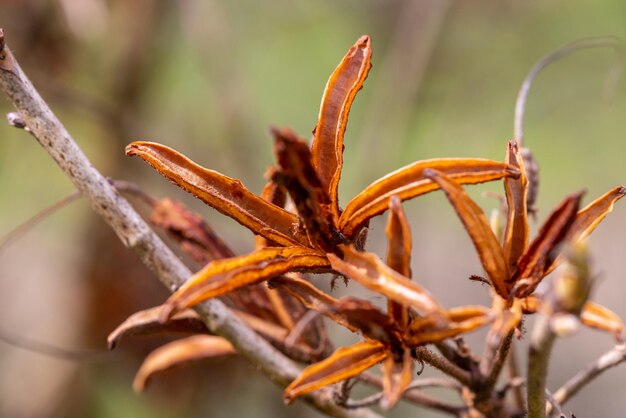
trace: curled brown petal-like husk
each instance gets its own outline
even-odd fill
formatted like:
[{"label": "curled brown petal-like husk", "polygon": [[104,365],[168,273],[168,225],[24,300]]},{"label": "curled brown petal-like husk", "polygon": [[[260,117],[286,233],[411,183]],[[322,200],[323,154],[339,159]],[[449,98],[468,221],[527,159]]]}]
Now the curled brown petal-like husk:
[{"label": "curled brown petal-like husk", "polygon": [[267,283],[271,287],[276,287],[282,289],[300,301],[307,308],[321,313],[336,322],[354,332],[359,331],[355,327],[348,322],[344,317],[334,312],[332,308],[339,300],[320,290],[309,282],[303,279],[296,274],[291,273],[286,275],[282,275],[272,279]]},{"label": "curled brown petal-like husk", "polygon": [[346,128],[349,111],[357,93],[362,87],[371,66],[371,42],[369,36],[364,35],[358,39],[329,78],[322,99],[318,121],[311,146],[312,152],[312,162],[332,202],[333,219],[337,220],[339,216],[338,197],[338,187],[343,161],[343,139]]},{"label": "curled brown petal-like husk", "polygon": [[[577,212],[576,219],[569,232],[569,238],[576,242],[581,241],[588,237],[599,224],[608,214],[612,212],[615,203],[626,195],[626,188],[622,186],[617,186],[598,198],[582,209]],[[548,274],[556,268],[562,259],[562,257],[558,257],[552,264],[545,274]]]},{"label": "curled brown petal-like husk", "polygon": [[255,233],[275,242],[285,246],[308,243],[308,239],[294,228],[298,221],[296,216],[250,192],[239,180],[233,179],[211,170],[205,169],[181,154],[170,148],[160,144],[139,141],[129,144],[126,149],[126,154],[130,156],[139,156],[156,169],[160,174],[222,213],[234,219]]},{"label": "curled brown petal-like husk", "polygon": [[[389,267],[408,278],[411,278],[411,256],[412,244],[411,233],[409,225],[401,205],[400,197],[394,196],[390,199],[389,206],[389,216],[386,229],[386,233],[388,241],[388,246],[386,262]],[[405,327],[409,321],[409,313],[408,308],[389,299],[388,304],[388,313],[401,327]]]},{"label": "curled brown petal-like husk", "polygon": [[413,378],[413,358],[412,360],[410,349],[405,348],[399,356],[389,355],[382,365],[383,377],[383,396],[380,402],[382,409],[392,409],[400,399],[411,382]]},{"label": "curled brown petal-like husk", "polygon": [[515,177],[519,175],[519,170],[504,163],[481,159],[471,159],[447,158],[418,161],[395,171],[385,176],[371,184],[349,202],[340,217],[339,228],[342,233],[349,238],[353,238],[354,233],[371,218],[382,213],[387,210],[391,197],[396,194],[403,201],[438,189],[438,185],[424,175],[424,169],[435,169],[450,177],[460,184],[475,184],[499,179],[510,176]]},{"label": "curled brown petal-like husk", "polygon": [[613,210],[614,204],[626,194],[626,188],[622,186],[617,186],[589,204],[578,212],[570,233],[573,234],[573,237],[577,242],[587,237],[609,213]]},{"label": "curled brown petal-like husk", "polygon": [[345,252],[343,260],[333,254],[327,254],[334,270],[358,282],[365,287],[405,306],[412,307],[424,313],[434,315],[439,319],[445,322],[445,315],[443,309],[431,294],[421,286],[393,270],[382,262],[376,254],[357,251],[352,245],[343,245],[339,247]]},{"label": "curled brown petal-like husk", "polygon": [[156,349],[147,356],[138,371],[133,382],[133,389],[139,393],[144,390],[149,380],[156,374],[164,371],[184,364],[191,361],[227,355],[236,353],[235,349],[226,339],[216,336],[202,335],[198,335],[175,341],[164,345]]},{"label": "curled brown petal-like husk", "polygon": [[519,150],[517,142],[513,141],[509,141],[507,149],[507,153],[505,162],[517,168],[520,172],[519,178],[504,178],[504,184],[507,207],[507,220],[504,235],[503,248],[504,254],[508,264],[509,271],[514,271],[520,258],[528,247],[529,233],[527,202],[528,181],[525,170],[522,156]]},{"label": "curled brown petal-like husk", "polygon": [[424,317],[415,319],[411,322],[410,329],[406,337],[405,335],[406,343],[412,346],[428,343],[437,342],[476,330],[481,327],[492,322],[495,318],[493,313],[489,309],[482,306],[475,306],[471,305],[451,309],[446,312],[450,321],[442,326],[438,326],[432,318]]},{"label": "curled brown petal-like husk", "polygon": [[583,192],[578,192],[567,197],[552,213],[542,226],[538,234],[519,261],[517,270],[512,276],[509,282],[510,289],[513,289],[522,278],[525,282],[521,288],[516,289],[516,296],[523,297],[530,295],[537,287],[558,255],[559,247],[566,239],[575,220],[578,209]]},{"label": "curled brown petal-like husk", "polygon": [[356,376],[366,370],[385,359],[388,354],[386,347],[380,342],[368,340],[352,345],[352,346],[340,348],[327,358],[304,369],[300,376],[293,381],[285,390],[283,394],[283,398],[286,403],[291,403],[297,397],[301,396],[337,382]]},{"label": "curled brown petal-like husk", "polygon": [[401,346],[400,331],[394,321],[386,314],[382,312],[374,305],[367,301],[354,298],[346,297],[337,301],[332,308],[332,311],[345,318],[348,323],[359,331],[367,338],[379,341],[397,348]]},{"label": "curled brown petal-like husk", "polygon": [[495,291],[505,299],[508,295],[506,281],[509,277],[509,269],[500,244],[495,236],[483,211],[452,178],[436,170],[428,169],[424,174],[435,181],[444,192],[464,225],[476,249],[483,267],[486,272]]},{"label": "curled brown petal-like husk", "polygon": [[164,229],[170,236],[178,242],[183,250],[190,255],[198,262],[204,264],[212,260],[232,257],[236,255],[202,218],[196,213],[191,211],[181,203],[169,198],[164,198],[155,203],[150,214],[150,223]]},{"label": "curled brown petal-like husk", "polygon": [[186,310],[179,312],[166,322],[162,324],[160,317],[163,308],[159,306],[134,313],[121,323],[114,331],[110,333],[107,339],[108,348],[113,349],[121,339],[131,336],[144,335],[175,334],[192,334],[207,333],[208,331],[205,325],[195,311],[191,310]]},{"label": "curled brown petal-like husk", "polygon": [[292,271],[305,270],[310,272],[329,268],[329,262],[325,255],[305,247],[266,247],[243,256],[213,261],[193,276],[165,302],[162,316],[164,320],[174,313],[183,309],[194,306],[204,300],[221,296],[239,288],[255,283]]},{"label": "curled brown petal-like husk", "polygon": [[291,131],[287,129],[273,129],[272,132],[275,138],[275,152],[278,163],[278,167],[271,172],[271,179],[286,189],[295,205],[301,222],[304,226],[311,245],[315,248],[322,248],[326,251],[334,251],[338,235],[335,228],[330,199],[315,169],[311,163],[311,153],[307,144],[301,140]]}]

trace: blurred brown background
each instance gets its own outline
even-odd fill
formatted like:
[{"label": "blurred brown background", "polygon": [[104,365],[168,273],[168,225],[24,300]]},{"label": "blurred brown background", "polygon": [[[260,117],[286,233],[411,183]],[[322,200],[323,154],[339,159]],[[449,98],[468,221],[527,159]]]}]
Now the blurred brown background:
[{"label": "blurred brown background", "polygon": [[[513,104],[522,79],[537,59],[563,44],[581,37],[611,35],[626,38],[626,4],[621,0],[488,1],[400,0],[235,1],[1,0],[0,24],[19,62],[94,163],[105,175],[134,181],[156,197],[171,195],[201,212],[234,248],[246,252],[252,245],[248,232],[185,195],[140,162],[123,157],[124,146],[133,139],[147,139],[171,145],[208,167],[241,179],[252,191],[261,191],[264,170],[272,161],[269,125],[289,126],[308,137],[316,121],[320,99],[327,77],[360,34],[372,35],[375,65],[353,108],[347,133],[345,163],[341,191],[343,203],[379,176],[417,159],[447,156],[503,158],[506,141],[512,134]],[[106,335],[131,312],[161,303],[167,294],[81,200],[55,214],[0,254],[0,333],[73,349],[104,350]],[[112,355],[91,355],[79,362],[44,356],[0,341],[0,417],[233,417],[320,416],[302,405],[282,407],[280,392],[240,359],[215,360],[168,374],[139,396],[131,391],[132,376],[144,355],[164,340],[146,338],[127,341]],[[586,187],[589,201],[618,184],[625,184],[626,82],[622,78],[608,98],[602,95],[603,80],[615,57],[609,49],[579,52],[542,72],[529,95],[525,136],[541,167],[539,221],[567,194]],[[486,289],[466,278],[481,271],[469,239],[442,195],[436,193],[405,204],[414,230],[413,274],[447,305],[488,302]],[[72,191],[72,187],[29,135],[0,123],[0,235]],[[590,246],[599,281],[593,298],[626,317],[625,297],[626,209],[622,203],[591,237]],[[626,366],[606,374],[565,407],[580,416],[622,417],[626,412]],[[549,385],[552,389],[613,344],[610,336],[584,330],[557,343]],[[500,185],[473,187],[470,192],[487,211],[497,206],[496,200],[480,197],[484,190],[500,191]],[[381,219],[373,222],[369,248],[382,251],[384,226]],[[416,413],[402,404],[388,415],[398,417]],[[354,284],[340,292],[370,297]],[[7,101],[0,99],[0,113],[11,111]],[[481,334],[470,341],[480,347]],[[422,409],[419,416],[438,416]]]}]

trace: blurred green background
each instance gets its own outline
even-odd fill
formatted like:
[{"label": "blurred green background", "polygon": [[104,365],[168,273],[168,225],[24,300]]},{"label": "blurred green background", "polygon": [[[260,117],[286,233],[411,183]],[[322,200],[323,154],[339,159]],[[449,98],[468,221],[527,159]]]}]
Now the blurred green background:
[{"label": "blurred green background", "polygon": [[[243,253],[252,247],[249,233],[175,188],[138,160],[124,158],[124,146],[132,140],[149,139],[172,146],[206,166],[242,180],[253,192],[262,189],[264,169],[273,163],[268,126],[289,126],[307,138],[316,122],[320,99],[328,76],[351,45],[363,33],[373,37],[373,69],[353,107],[347,131],[344,173],[340,191],[343,204],[377,177],[418,159],[459,156],[501,159],[512,131],[515,96],[526,73],[540,57],[571,40],[603,34],[626,38],[626,3],[622,0],[539,1],[351,0],[232,1],[4,0],[0,2],[0,23],[9,44],[26,72],[96,166],[107,176],[134,181],[156,197],[171,195],[201,212],[232,246]],[[154,278],[126,251],[84,202],[77,202],[53,215],[0,254],[0,333],[75,349],[104,350],[106,335],[131,312],[161,303],[167,295]],[[56,359],[0,342],[0,417],[232,417],[321,416],[301,404],[284,408],[279,390],[239,359],[214,360],[166,374],[141,395],[131,392],[132,375],[148,351],[163,342],[162,338],[124,341],[118,352],[78,362]],[[532,148],[541,168],[538,221],[542,220],[565,195],[585,187],[589,201],[626,180],[624,161],[626,142],[626,81],[621,79],[607,98],[602,94],[604,79],[615,58],[609,49],[595,49],[571,56],[542,72],[531,91],[526,116],[526,145]],[[486,289],[466,278],[481,271],[470,241],[442,195],[435,193],[405,204],[414,233],[413,275],[448,306],[488,302]],[[0,123],[0,235],[7,231],[74,190],[30,135]],[[589,241],[598,281],[593,298],[626,317],[625,253],[626,209],[620,204]],[[557,343],[548,388],[555,389],[578,369],[614,344],[610,336],[585,329]],[[626,384],[626,367],[609,372],[563,408],[580,416],[622,417],[626,412],[623,391]],[[500,192],[500,184],[473,187],[470,192],[487,211],[497,206],[497,201],[480,195],[487,190]],[[369,249],[384,250],[384,220],[373,221]],[[414,415],[416,410],[402,404],[388,415],[396,417]],[[339,292],[372,297],[353,285]],[[12,111],[8,101],[0,99],[0,113]],[[420,416],[439,416],[427,410],[419,410]],[[479,348],[481,335],[470,340]]]}]

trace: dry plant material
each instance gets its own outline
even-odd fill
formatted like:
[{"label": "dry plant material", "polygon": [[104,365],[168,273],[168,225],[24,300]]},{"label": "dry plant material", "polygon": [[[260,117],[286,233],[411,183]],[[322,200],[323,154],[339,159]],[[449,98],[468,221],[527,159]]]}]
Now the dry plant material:
[{"label": "dry plant material", "polygon": [[[535,239],[529,245],[528,240],[527,191],[528,183],[526,179],[523,159],[515,141],[510,141],[507,150],[506,161],[519,170],[519,178],[504,180],[507,208],[504,242],[500,244],[495,236],[485,215],[479,207],[455,181],[437,170],[428,170],[427,175],[439,184],[464,225],[476,249],[491,286],[502,302],[497,303],[503,319],[497,322],[494,330],[501,338],[522,321],[522,305],[538,304],[537,299],[530,303],[526,301],[545,277],[558,265],[564,242],[580,242],[589,235],[613,208],[615,202],[626,194],[624,187],[618,186],[596,200],[580,211],[581,192],[569,196],[548,216]],[[600,307],[603,314],[599,317],[586,311],[591,305],[585,305],[581,316],[596,318],[592,327],[612,331],[623,328],[615,323],[616,315],[606,308]]]},{"label": "dry plant material", "polygon": [[212,262],[193,277],[166,302],[168,316],[206,299],[217,297],[247,285],[261,282],[290,271],[320,272],[330,268],[327,254],[343,257],[342,251],[338,246],[357,242],[362,229],[370,218],[386,211],[392,196],[397,195],[402,201],[434,190],[439,186],[423,174],[426,169],[435,168],[449,175],[462,184],[471,184],[518,176],[520,171],[508,164],[480,159],[443,159],[418,162],[397,171],[375,182],[352,200],[343,212],[339,207],[337,189],[343,158],[343,140],[348,115],[356,93],[362,86],[370,67],[371,48],[369,37],[365,36],[359,39],[332,74],[325,91],[311,151],[292,131],[274,129],[278,166],[270,170],[270,177],[289,194],[296,207],[296,215],[273,203],[253,194],[239,181],[201,167],[186,157],[163,145],[147,142],[134,142],[127,147],[127,155],[141,157],[168,179],[280,248],[263,248],[251,254],[228,260]]},{"label": "dry plant material", "polygon": [[[528,150],[509,140],[504,162],[481,159],[444,158],[416,161],[375,181],[340,208],[338,190],[343,162],[344,138],[350,109],[370,70],[372,51],[369,37],[363,36],[353,45],[328,80],[311,144],[287,128],[271,128],[277,164],[266,172],[269,181],[259,197],[248,190],[240,181],[202,167],[167,146],[149,142],[133,142],[126,149],[128,156],[139,156],[172,182],[252,231],[255,236],[255,251],[236,256],[202,220],[173,201],[163,200],[154,209],[153,222],[166,230],[195,259],[206,264],[159,308],[139,313],[128,319],[109,337],[112,345],[123,336],[159,332],[202,332],[189,308],[207,299],[219,297],[230,303],[250,326],[291,357],[313,362],[283,391],[285,403],[342,381],[338,402],[347,407],[377,403],[386,410],[403,398],[418,399],[419,404],[461,416],[508,416],[524,412],[522,403],[515,410],[506,404],[506,390],[520,390],[521,377],[515,375],[501,390],[495,390],[516,328],[520,329],[524,314],[551,312],[553,324],[560,320],[557,314],[573,315],[586,325],[622,337],[624,325],[614,312],[587,300],[589,288],[574,309],[555,308],[554,301],[535,292],[540,282],[561,263],[563,248],[583,241],[612,210],[615,202],[626,194],[626,188],[616,187],[581,210],[582,192],[571,194],[549,215],[534,240],[530,239],[529,214],[534,214],[538,172]],[[471,276],[491,286],[492,307],[471,304],[447,309],[423,286],[412,278],[411,264],[412,236],[401,202],[441,188],[455,210],[474,245],[486,276]],[[408,392],[421,384],[414,380],[415,362],[427,362],[461,383],[463,406],[459,407]],[[386,298],[386,311],[367,301],[352,297],[337,299],[311,284],[305,273],[337,273]],[[497,212],[490,222],[481,209],[468,195],[462,186],[502,179],[504,187],[503,208],[505,223],[501,226]],[[171,351],[184,353],[170,361],[151,360],[137,375],[138,387],[159,368],[221,352],[182,341],[171,343]],[[389,211],[386,230],[388,245],[385,260],[364,249],[369,219]],[[319,319],[323,316],[359,335],[362,340],[329,354]],[[350,381],[380,363],[382,376],[377,382],[382,392],[360,401],[350,400]],[[461,336],[485,326],[491,327],[482,359],[471,353]],[[441,357],[424,347],[431,344],[439,349]],[[296,300],[301,311],[296,314],[290,310]],[[270,306],[271,316],[264,315],[262,306]]]},{"label": "dry plant material", "polygon": [[187,362],[233,354],[235,354],[235,350],[231,344],[223,338],[215,336],[201,335],[186,338],[169,343],[160,347],[147,356],[140,368],[134,380],[133,385],[134,390],[140,392],[144,390],[148,382],[154,375],[181,365]]}]

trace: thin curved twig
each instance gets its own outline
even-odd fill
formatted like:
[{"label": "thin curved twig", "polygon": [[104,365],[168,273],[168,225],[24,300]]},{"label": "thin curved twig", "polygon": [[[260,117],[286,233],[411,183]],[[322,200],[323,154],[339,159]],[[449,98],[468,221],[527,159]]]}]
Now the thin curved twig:
[{"label": "thin curved twig", "polygon": [[[546,389],[545,392],[547,401],[550,406],[552,410],[558,414],[558,418],[566,418],[566,417],[561,408],[561,406],[558,402],[550,392],[550,391]],[[548,412],[549,417],[551,412]]]},{"label": "thin curved twig", "polygon": [[[412,382],[410,386],[412,390],[407,389],[403,395],[403,399],[416,405],[439,411],[455,416],[461,416],[467,410],[467,406],[456,406],[436,399],[415,389],[437,386],[458,389],[457,382],[451,381],[444,379],[422,379]],[[371,373],[364,372],[357,378],[364,383],[382,390],[383,386],[382,378]],[[361,400],[352,402],[372,402],[376,403],[383,394],[377,393]],[[378,396],[378,400],[374,401],[374,396]],[[424,380],[425,383],[416,383]]]},{"label": "thin curved twig", "polygon": [[594,379],[607,370],[626,362],[626,342],[616,346],[588,365],[570,379],[554,393],[554,398],[559,404],[563,405],[583,388],[594,380]]},{"label": "thin curved twig", "polygon": [[41,341],[35,340],[11,333],[5,330],[0,330],[0,340],[6,344],[28,351],[40,354],[49,357],[75,362],[84,363],[90,363],[109,362],[115,360],[120,357],[115,353],[105,350],[82,350],[70,349],[61,347]]},{"label": "thin curved twig", "polygon": [[0,255],[11,245],[30,231],[49,216],[58,210],[74,202],[82,197],[81,193],[76,191],[64,197],[41,210],[5,234],[0,239]]},{"label": "thin curved twig", "polygon": [[461,383],[467,386],[471,385],[471,381],[472,381],[470,373],[456,365],[446,358],[432,351],[425,347],[416,347],[414,350],[419,360],[421,360],[451,377],[452,377]]},{"label": "thin curved twig", "polygon": [[616,82],[623,68],[626,51],[624,42],[618,38],[612,37],[594,37],[580,39],[567,44],[543,57],[534,65],[523,81],[516,100],[514,122],[514,139],[519,142],[520,147],[524,147],[524,134],[523,125],[527,99],[530,88],[535,79],[542,70],[553,63],[575,52],[585,49],[603,47],[609,47],[615,50],[618,54],[615,64],[612,66],[605,83],[605,92],[612,88]]},{"label": "thin curved twig", "polygon": [[529,350],[527,380],[527,400],[528,416],[531,418],[546,418],[546,381],[549,359],[556,336],[550,327],[550,318],[546,315],[540,313],[536,320],[531,338]]},{"label": "thin curved twig", "polygon": [[[0,239],[0,255],[11,245],[33,229],[48,217],[57,211],[80,199],[82,196],[81,192],[75,191],[65,196],[36,213],[14,228],[5,234]],[[118,191],[134,196],[138,198],[152,208],[156,203],[156,199],[150,196],[133,183],[127,181],[108,179],[115,186]]]}]

